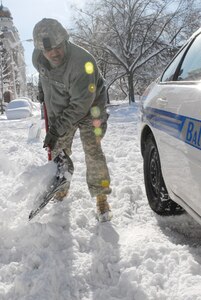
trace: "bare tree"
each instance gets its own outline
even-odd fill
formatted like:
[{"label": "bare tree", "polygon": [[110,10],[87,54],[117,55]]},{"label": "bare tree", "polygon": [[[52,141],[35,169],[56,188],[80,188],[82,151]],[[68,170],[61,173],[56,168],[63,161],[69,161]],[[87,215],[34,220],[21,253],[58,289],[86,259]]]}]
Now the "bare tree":
[{"label": "bare tree", "polygon": [[163,64],[164,58],[161,53],[168,53],[170,59],[170,49],[174,49],[183,41],[187,38],[187,34],[192,33],[196,26],[198,27],[198,16],[199,12],[193,9],[194,0],[180,0],[176,1],[166,0],[101,0],[89,5],[91,11],[80,11],[76,19],[77,30],[73,34],[74,39],[82,45],[91,51],[98,60],[99,64],[104,71],[108,84],[108,89],[117,79],[126,78],[128,89],[129,102],[135,101],[134,91],[135,87],[142,81],[142,74],[146,77],[146,66],[152,61],[151,66],[157,56]]}]

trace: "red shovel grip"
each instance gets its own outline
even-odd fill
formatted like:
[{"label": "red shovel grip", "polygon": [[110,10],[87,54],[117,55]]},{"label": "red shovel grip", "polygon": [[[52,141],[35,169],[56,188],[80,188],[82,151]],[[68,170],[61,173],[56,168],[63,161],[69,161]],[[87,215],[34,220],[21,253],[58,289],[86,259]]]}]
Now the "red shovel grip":
[{"label": "red shovel grip", "polygon": [[[48,118],[46,106],[44,102],[43,101],[44,114],[45,124],[45,128],[47,134],[49,128],[48,123]],[[47,146],[48,157],[48,161],[51,161],[52,159],[51,149],[48,147]]]}]

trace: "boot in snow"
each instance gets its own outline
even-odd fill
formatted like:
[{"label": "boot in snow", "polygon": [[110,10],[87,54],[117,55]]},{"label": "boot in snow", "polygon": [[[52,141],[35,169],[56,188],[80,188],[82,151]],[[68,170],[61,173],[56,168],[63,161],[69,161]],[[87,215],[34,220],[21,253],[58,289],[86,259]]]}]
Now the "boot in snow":
[{"label": "boot in snow", "polygon": [[107,196],[103,194],[99,194],[101,195],[97,195],[96,199],[97,215],[97,219],[101,222],[105,222],[110,221],[112,217],[112,213],[109,205],[107,201]]}]

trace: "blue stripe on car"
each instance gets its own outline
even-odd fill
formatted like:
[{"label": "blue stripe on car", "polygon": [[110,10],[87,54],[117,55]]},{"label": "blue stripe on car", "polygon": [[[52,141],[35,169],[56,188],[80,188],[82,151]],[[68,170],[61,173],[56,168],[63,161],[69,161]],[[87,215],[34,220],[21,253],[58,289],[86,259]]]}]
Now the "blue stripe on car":
[{"label": "blue stripe on car", "polygon": [[163,131],[172,136],[183,141],[188,144],[200,150],[201,150],[201,120],[192,118],[185,116],[166,111],[154,108],[148,107],[143,109],[143,119],[151,126],[158,129]]}]

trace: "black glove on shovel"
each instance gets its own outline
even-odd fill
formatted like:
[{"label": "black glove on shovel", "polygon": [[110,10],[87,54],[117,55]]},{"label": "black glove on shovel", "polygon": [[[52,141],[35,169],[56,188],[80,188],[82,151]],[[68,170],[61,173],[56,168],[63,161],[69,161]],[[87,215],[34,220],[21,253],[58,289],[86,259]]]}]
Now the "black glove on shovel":
[{"label": "black glove on shovel", "polygon": [[57,141],[59,137],[58,133],[57,132],[54,128],[54,127],[51,126],[46,135],[45,138],[43,146],[43,148],[45,148],[49,147],[51,151],[55,148]]}]

